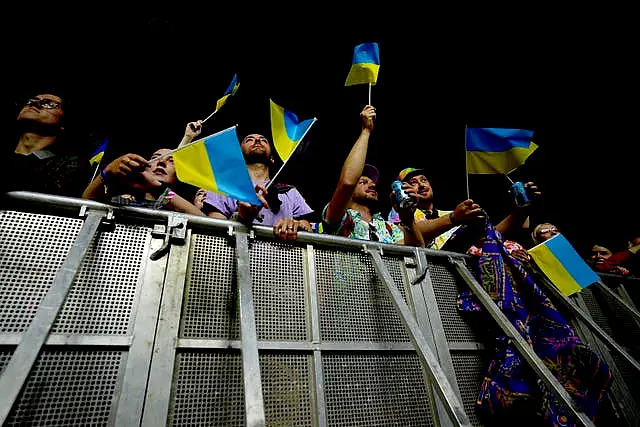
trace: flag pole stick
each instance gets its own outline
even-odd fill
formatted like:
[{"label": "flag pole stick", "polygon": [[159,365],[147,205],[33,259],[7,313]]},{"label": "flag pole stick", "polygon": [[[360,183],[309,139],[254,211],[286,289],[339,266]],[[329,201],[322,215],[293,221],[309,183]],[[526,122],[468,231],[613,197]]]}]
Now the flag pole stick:
[{"label": "flag pole stick", "polygon": [[368,87],[368,105],[372,105],[371,103],[372,87],[371,82],[369,82]]},{"label": "flag pole stick", "polygon": [[306,130],[302,136],[297,143],[294,149],[286,160],[284,160],[282,165],[276,173],[273,178],[272,177],[265,187],[267,190],[274,181],[275,183],[275,178],[277,177],[284,167],[288,161],[293,155],[299,145],[309,131],[313,125],[317,120],[314,116],[313,121],[309,127]]},{"label": "flag pole stick", "polygon": [[203,120],[202,119],[202,123],[204,123],[212,117],[217,113],[218,109],[217,109],[213,112]]},{"label": "flag pole stick", "polygon": [[467,144],[467,126],[465,123],[465,169],[466,187],[466,191],[467,199],[471,198],[470,197],[468,169],[468,165]]},{"label": "flag pole stick", "polygon": [[508,175],[508,173],[503,174],[505,175],[512,185],[514,182]]},{"label": "flag pole stick", "polygon": [[228,128],[208,136],[204,138],[201,138],[196,141],[194,141],[181,147],[174,149],[164,154],[153,159],[153,161],[158,161],[166,158],[171,156],[175,153],[193,145],[207,138],[209,138],[223,133],[235,128],[237,126],[232,126]]},{"label": "flag pole stick", "polygon": [[96,166],[96,167],[94,171],[93,175],[89,183],[93,182],[97,175],[97,173],[100,167],[102,158]]}]

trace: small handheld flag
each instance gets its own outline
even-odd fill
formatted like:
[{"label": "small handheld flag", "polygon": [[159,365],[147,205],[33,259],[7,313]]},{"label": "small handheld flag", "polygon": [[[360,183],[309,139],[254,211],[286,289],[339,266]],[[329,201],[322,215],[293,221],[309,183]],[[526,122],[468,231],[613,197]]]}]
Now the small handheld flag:
[{"label": "small handheld flag", "polygon": [[532,130],[489,128],[466,128],[466,140],[467,172],[471,174],[507,174],[525,163],[526,159],[539,147],[531,141],[533,134]]},{"label": "small handheld flag", "polygon": [[569,296],[598,281],[599,277],[586,263],[579,255],[568,241],[560,234],[559,234],[534,247],[528,251],[539,268],[564,295]]},{"label": "small handheld flag", "polygon": [[351,68],[346,80],[345,86],[349,86],[361,84],[368,84],[375,85],[377,81],[380,65],[379,51],[377,43],[364,43],[355,47]]},{"label": "small handheld flag", "polygon": [[105,139],[102,143],[95,151],[92,155],[89,161],[91,166],[92,166],[96,165],[100,163],[103,157],[107,147],[108,141],[108,139]]},{"label": "small handheld flag", "polygon": [[189,184],[225,195],[255,205],[262,205],[256,195],[234,126],[176,150],[172,154],[177,176],[180,181]]},{"label": "small handheld flag", "polygon": [[300,122],[295,114],[274,103],[273,100],[270,100],[270,110],[273,144],[283,163],[280,168],[269,182],[267,188],[271,185],[282,170],[291,156],[317,119],[316,118],[310,119]]},{"label": "small handheld flag", "polygon": [[234,74],[233,79],[221,98],[217,101],[216,106],[216,110],[218,110],[225,105],[229,97],[235,95],[238,89],[240,84],[237,78],[237,74]]},{"label": "small handheld flag", "polygon": [[274,146],[278,154],[283,162],[287,161],[295,150],[302,139],[314,123],[316,118],[310,119],[300,122],[297,117],[293,112],[289,111],[278,105],[272,100],[270,100],[270,105],[271,127]]},{"label": "small handheld flag", "polygon": [[229,97],[233,96],[237,91],[239,87],[240,83],[238,81],[237,72],[233,77],[231,82],[221,98],[217,100],[216,105],[216,109],[208,116],[201,122],[205,123],[207,121],[217,113],[221,107],[225,105]]}]

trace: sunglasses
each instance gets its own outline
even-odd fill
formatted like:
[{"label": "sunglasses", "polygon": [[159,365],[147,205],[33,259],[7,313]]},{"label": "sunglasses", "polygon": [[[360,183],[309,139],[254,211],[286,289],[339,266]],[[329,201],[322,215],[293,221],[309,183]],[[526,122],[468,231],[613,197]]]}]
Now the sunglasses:
[{"label": "sunglasses", "polygon": [[552,232],[559,233],[559,231],[558,229],[554,227],[555,228],[544,228],[539,230],[539,234],[543,234]]},{"label": "sunglasses", "polygon": [[25,101],[24,106],[35,106],[39,108],[51,109],[55,109],[59,107],[62,103],[48,98],[44,98],[40,99],[36,98],[31,98]]}]

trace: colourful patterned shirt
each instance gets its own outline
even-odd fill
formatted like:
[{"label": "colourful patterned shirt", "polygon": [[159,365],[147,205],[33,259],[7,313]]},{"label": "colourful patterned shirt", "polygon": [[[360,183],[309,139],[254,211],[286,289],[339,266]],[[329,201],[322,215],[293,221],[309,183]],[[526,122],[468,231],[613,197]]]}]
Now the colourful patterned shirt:
[{"label": "colourful patterned shirt", "polygon": [[333,234],[353,239],[377,241],[384,243],[397,244],[404,241],[404,233],[399,227],[391,222],[384,220],[380,213],[375,213],[372,217],[371,223],[362,220],[362,215],[358,211],[348,208],[342,218],[339,224],[329,224],[326,220],[327,205],[322,211],[323,231],[328,234]]}]

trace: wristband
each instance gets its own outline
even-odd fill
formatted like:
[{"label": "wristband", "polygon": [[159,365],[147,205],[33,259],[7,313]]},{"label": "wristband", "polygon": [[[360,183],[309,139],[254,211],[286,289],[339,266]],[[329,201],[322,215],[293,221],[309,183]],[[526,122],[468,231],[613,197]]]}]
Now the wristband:
[{"label": "wristband", "polygon": [[452,224],[452,225],[456,225],[456,224],[454,216],[454,212],[450,212],[449,214],[449,218]]},{"label": "wristband", "polygon": [[101,175],[103,182],[106,184],[109,180],[108,176],[106,172],[106,168],[102,170],[100,175]]}]

